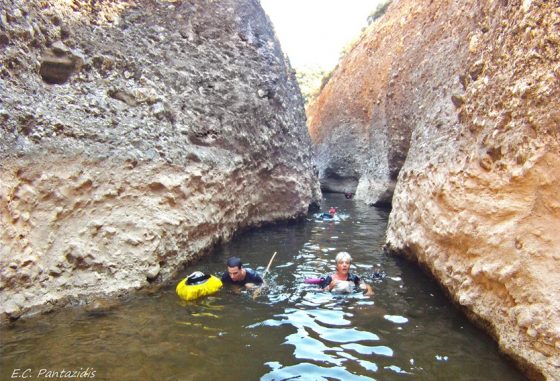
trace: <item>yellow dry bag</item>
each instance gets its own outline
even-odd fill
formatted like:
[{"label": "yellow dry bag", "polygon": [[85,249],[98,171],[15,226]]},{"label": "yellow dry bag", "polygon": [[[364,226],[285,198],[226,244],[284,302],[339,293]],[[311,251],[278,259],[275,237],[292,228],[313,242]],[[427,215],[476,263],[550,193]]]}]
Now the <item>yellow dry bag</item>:
[{"label": "yellow dry bag", "polygon": [[193,273],[178,283],[176,287],[176,292],[179,297],[186,301],[194,300],[204,296],[210,295],[215,293],[222,287],[222,283],[220,279],[212,275],[202,274],[204,273],[198,271]]}]

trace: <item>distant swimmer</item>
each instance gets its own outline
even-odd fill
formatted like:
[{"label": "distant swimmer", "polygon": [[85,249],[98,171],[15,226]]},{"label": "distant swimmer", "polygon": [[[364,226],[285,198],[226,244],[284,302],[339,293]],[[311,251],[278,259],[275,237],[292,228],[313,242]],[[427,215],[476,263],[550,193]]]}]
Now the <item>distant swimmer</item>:
[{"label": "distant swimmer", "polygon": [[334,219],[337,212],[337,210],[335,207],[331,206],[328,212],[323,212],[319,214],[316,215],[317,218],[320,218],[324,220],[332,220]]},{"label": "distant swimmer", "polygon": [[344,194],[346,199],[352,199],[353,195],[353,193],[351,192],[345,192]]},{"label": "distant swimmer", "polygon": [[386,274],[384,270],[382,268],[380,264],[376,264],[372,269],[372,276],[373,280],[382,280],[385,278]]},{"label": "distant swimmer", "polygon": [[336,272],[333,274],[321,279],[320,287],[325,291],[330,291],[336,293],[350,293],[357,289],[362,291],[364,294],[369,296],[374,294],[372,287],[368,284],[361,281],[357,275],[350,273],[350,269],[352,258],[348,252],[339,252],[335,258],[336,264]]},{"label": "distant swimmer", "polygon": [[222,274],[221,281],[225,284],[231,284],[236,285],[243,286],[247,288],[252,288],[263,283],[263,280],[259,274],[255,271],[249,268],[244,268],[240,258],[234,257],[230,257],[227,261],[226,265],[228,270]]}]

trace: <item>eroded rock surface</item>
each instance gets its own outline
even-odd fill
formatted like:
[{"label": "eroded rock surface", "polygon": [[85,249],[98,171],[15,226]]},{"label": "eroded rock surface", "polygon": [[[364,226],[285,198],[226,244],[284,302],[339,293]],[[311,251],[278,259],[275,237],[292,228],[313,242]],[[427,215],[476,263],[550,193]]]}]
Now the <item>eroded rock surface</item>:
[{"label": "eroded rock surface", "polygon": [[[383,19],[372,26],[337,70],[314,107],[321,111],[313,115],[311,130],[319,151],[356,151],[361,162],[372,166],[355,170],[371,184],[384,183],[398,173],[387,237],[387,249],[418,262],[430,272],[473,319],[481,323],[497,340],[501,349],[515,359],[531,379],[560,380],[560,366],[560,173],[560,9],[557,2],[535,1],[443,2],[395,0]],[[340,128],[359,132],[357,147],[335,147]],[[359,184],[357,193],[370,202],[376,201],[378,190],[369,191],[367,184]],[[395,145],[391,140],[401,141],[399,135],[410,144]],[[407,157],[401,170],[397,170],[400,157]]]},{"label": "eroded rock surface", "polygon": [[191,1],[0,1],[0,277],[0,313],[3,318],[16,318],[25,313],[48,310],[71,301],[87,300],[89,296],[117,294],[168,280],[182,264],[190,261],[217,242],[246,227],[302,215],[321,196],[310,158],[310,141],[306,131],[303,102],[291,70],[257,0],[209,2]]},{"label": "eroded rock surface", "polygon": [[[314,154],[322,189],[326,191],[355,193],[357,199],[373,205],[390,204],[397,177],[407,153],[412,128],[418,115],[403,113],[402,105],[411,100],[416,101],[420,95],[416,92],[403,99],[396,88],[401,81],[413,80],[419,73],[404,71],[405,48],[415,50],[431,49],[436,38],[420,40],[418,46],[409,46],[404,43],[422,32],[421,25],[409,30],[404,28],[408,15],[403,20],[393,19],[384,23],[375,23],[358,41],[335,68],[330,79],[307,109],[309,131],[313,142]],[[454,47],[447,47],[451,52]]]}]

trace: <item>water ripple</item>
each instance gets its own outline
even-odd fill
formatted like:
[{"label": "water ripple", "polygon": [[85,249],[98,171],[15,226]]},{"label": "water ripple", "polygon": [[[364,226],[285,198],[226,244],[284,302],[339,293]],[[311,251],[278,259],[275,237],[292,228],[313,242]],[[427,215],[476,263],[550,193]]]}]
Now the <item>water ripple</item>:
[{"label": "water ripple", "polygon": [[354,374],[341,367],[326,367],[310,363],[300,363],[288,366],[283,366],[277,362],[270,362],[265,364],[273,368],[272,371],[262,376],[260,381],[277,380],[290,380],[295,379],[305,381],[305,380],[316,381],[323,380],[327,381],[332,379],[354,381],[370,381],[375,379],[368,377]]}]

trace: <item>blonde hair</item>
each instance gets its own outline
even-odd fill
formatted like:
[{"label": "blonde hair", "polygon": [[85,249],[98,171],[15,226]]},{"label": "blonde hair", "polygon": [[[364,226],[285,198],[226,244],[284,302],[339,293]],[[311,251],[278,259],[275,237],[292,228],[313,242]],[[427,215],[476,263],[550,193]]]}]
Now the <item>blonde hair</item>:
[{"label": "blonde hair", "polygon": [[344,252],[339,252],[335,258],[336,263],[339,263],[346,260],[351,263],[352,262],[352,258],[351,255],[347,252],[346,252],[342,251]]}]

